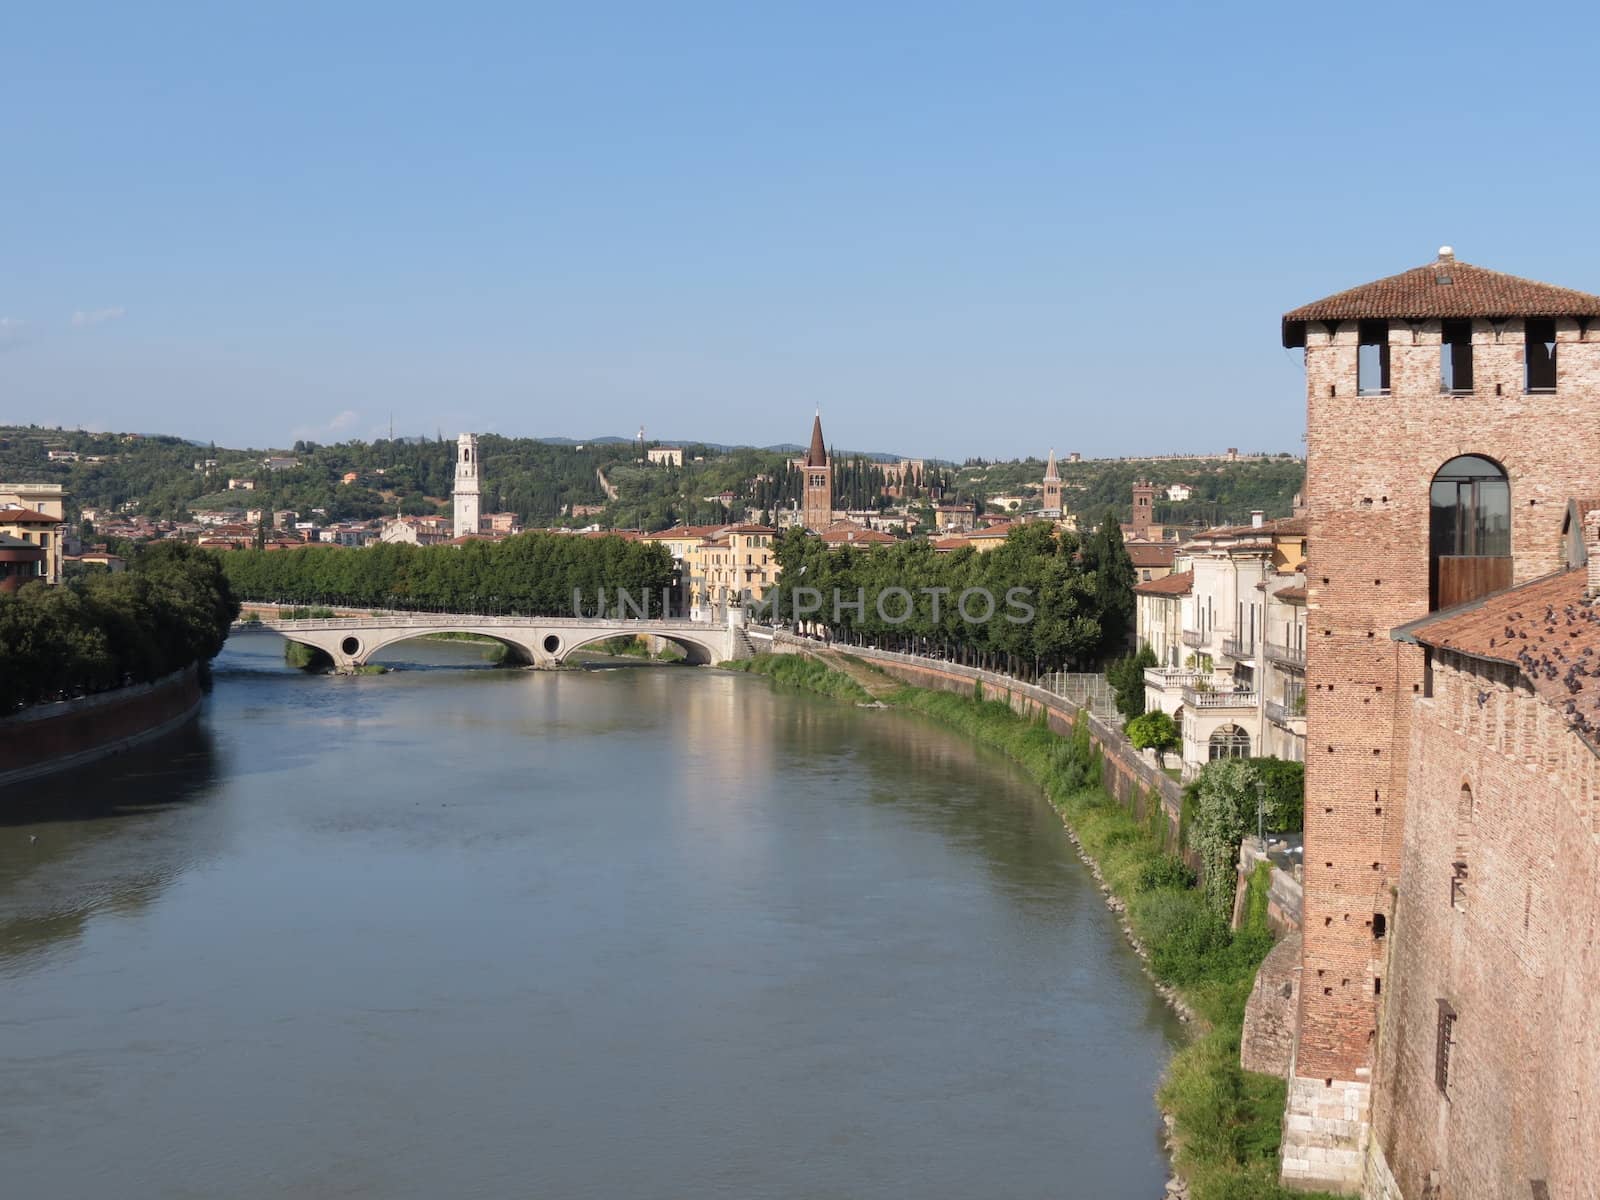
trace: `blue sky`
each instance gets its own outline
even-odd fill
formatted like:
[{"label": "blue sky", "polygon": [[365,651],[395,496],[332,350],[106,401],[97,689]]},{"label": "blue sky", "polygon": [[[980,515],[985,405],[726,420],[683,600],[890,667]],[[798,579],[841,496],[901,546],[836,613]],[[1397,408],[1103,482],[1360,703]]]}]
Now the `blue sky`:
[{"label": "blue sky", "polygon": [[1299,358],[1277,345],[1280,312],[1334,290],[1427,261],[1442,242],[1477,264],[1600,292],[1600,240],[1590,235],[1600,178],[1593,83],[1600,10],[1379,5],[645,4],[385,5],[26,5],[8,11],[0,61],[0,420],[179,433],[231,445],[364,437],[468,428],[531,436],[625,434],[747,442],[805,441],[814,405],[837,446],[943,456],[1301,448],[1304,403]]}]

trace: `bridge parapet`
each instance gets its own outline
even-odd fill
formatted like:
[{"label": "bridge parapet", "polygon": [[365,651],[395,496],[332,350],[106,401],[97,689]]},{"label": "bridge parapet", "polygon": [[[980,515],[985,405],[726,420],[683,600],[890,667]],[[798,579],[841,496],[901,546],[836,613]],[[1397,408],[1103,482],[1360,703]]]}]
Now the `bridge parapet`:
[{"label": "bridge parapet", "polygon": [[556,667],[571,653],[587,645],[617,637],[656,635],[684,648],[689,662],[700,665],[746,657],[750,654],[750,644],[739,629],[681,618],[599,618],[492,616],[407,613],[328,618],[269,619],[237,624],[233,628],[268,630],[327,653],[341,672],[364,665],[372,656],[388,646],[431,633],[461,633],[490,638],[506,644],[518,661],[537,667]]}]

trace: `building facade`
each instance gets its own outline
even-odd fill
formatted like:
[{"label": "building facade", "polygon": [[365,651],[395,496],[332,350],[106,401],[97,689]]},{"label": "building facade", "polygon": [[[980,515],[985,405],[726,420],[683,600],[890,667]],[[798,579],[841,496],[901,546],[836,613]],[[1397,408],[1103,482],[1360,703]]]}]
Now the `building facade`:
[{"label": "building facade", "polygon": [[[1283,318],[1283,344],[1304,351],[1307,388],[1307,505],[1312,564],[1306,583],[1307,752],[1302,983],[1281,1162],[1286,1183],[1379,1195],[1478,1197],[1594,1194],[1589,1179],[1567,1191],[1536,1190],[1531,1173],[1507,1190],[1493,1173],[1478,1180],[1443,1159],[1470,1161],[1488,1151],[1468,1144],[1474,1132],[1503,1141],[1516,1137],[1513,1120],[1493,1131],[1447,1101],[1422,1105],[1414,1097],[1434,1085],[1426,1048],[1388,1043],[1416,1030],[1417,1000],[1400,1030],[1379,1021],[1384,995],[1415,995],[1404,977],[1384,984],[1392,943],[1414,935],[1396,916],[1448,884],[1427,878],[1429,857],[1416,842],[1441,803],[1458,803],[1460,787],[1443,783],[1486,753],[1476,740],[1450,764],[1440,725],[1462,721],[1493,745],[1506,746],[1499,712],[1452,714],[1443,722],[1424,645],[1390,633],[1440,610],[1536,579],[1562,566],[1562,525],[1570,498],[1592,494],[1600,442],[1600,298],[1463,264],[1445,247],[1434,262],[1293,310]],[[1468,1044],[1463,1029],[1533,1021],[1504,1007],[1530,974],[1549,971],[1553,988],[1573,967],[1541,954],[1512,930],[1512,940],[1488,959],[1512,970],[1492,1011],[1472,1011],[1420,975],[1414,986],[1435,989],[1436,1026],[1439,1047]],[[1555,775],[1570,748],[1559,720],[1516,725],[1537,757],[1528,784],[1562,793],[1567,804],[1593,793]],[[1522,896],[1502,896],[1528,924],[1552,883],[1549,845],[1536,845],[1508,807],[1524,870]],[[1546,1097],[1567,1105],[1566,1137],[1587,1131],[1594,1156],[1592,1075],[1587,1097]],[[1443,938],[1422,921],[1414,934],[1465,972],[1470,943]],[[1508,1077],[1477,1082],[1487,1112],[1511,1102],[1525,1067]],[[1496,690],[1452,682],[1450,695],[1488,711]],[[1593,856],[1595,828],[1565,842],[1568,853]],[[1411,1157],[1414,1140],[1441,1161]],[[1545,1043],[1550,1030],[1528,1027],[1525,1036]],[[1437,734],[1441,750],[1413,761]],[[1409,846],[1421,874],[1408,879]],[[1567,900],[1594,910],[1590,893]]]},{"label": "building facade", "polygon": [[479,534],[480,530],[480,492],[478,440],[474,433],[461,433],[458,438],[453,495],[454,513],[454,537]]}]

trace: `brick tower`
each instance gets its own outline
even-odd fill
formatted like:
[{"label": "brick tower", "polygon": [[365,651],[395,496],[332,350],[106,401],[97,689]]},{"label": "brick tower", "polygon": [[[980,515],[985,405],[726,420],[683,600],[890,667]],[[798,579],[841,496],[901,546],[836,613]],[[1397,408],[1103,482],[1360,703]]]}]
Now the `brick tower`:
[{"label": "brick tower", "polygon": [[1048,513],[1058,516],[1062,514],[1062,485],[1057,466],[1053,447],[1049,453],[1047,464],[1043,479],[1042,507]]},{"label": "brick tower", "polygon": [[804,476],[803,487],[802,521],[805,527],[820,532],[832,524],[833,500],[830,462],[825,446],[818,413],[815,418],[810,443],[802,468]]},{"label": "brick tower", "polygon": [[1155,485],[1148,481],[1135,481],[1133,486],[1132,535],[1137,538],[1148,539],[1153,519]]},{"label": "brick tower", "polygon": [[453,494],[454,508],[454,536],[458,537],[479,532],[480,503],[477,435],[463,432],[459,437]]},{"label": "brick tower", "polygon": [[1387,952],[1398,906],[1428,903],[1430,895],[1399,895],[1412,703],[1428,686],[1423,647],[1390,638],[1395,626],[1558,568],[1565,500],[1593,491],[1600,446],[1600,298],[1470,266],[1443,248],[1435,262],[1305,305],[1282,318],[1283,345],[1304,349],[1307,389],[1308,627],[1303,949],[1298,1028],[1284,1136],[1282,1176],[1289,1185],[1351,1192],[1361,1186],[1374,1096],[1387,1082],[1374,1076]]}]

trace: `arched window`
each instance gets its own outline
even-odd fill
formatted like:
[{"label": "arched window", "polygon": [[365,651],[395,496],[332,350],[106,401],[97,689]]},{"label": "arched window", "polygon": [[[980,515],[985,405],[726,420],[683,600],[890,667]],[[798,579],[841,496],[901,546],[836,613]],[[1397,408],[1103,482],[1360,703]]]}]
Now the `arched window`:
[{"label": "arched window", "polygon": [[1227,758],[1246,758],[1250,756],[1250,741],[1248,733],[1240,727],[1230,724],[1218,728],[1210,737],[1208,758],[1212,760]]},{"label": "arched window", "polygon": [[1479,455],[1465,455],[1446,462],[1435,475],[1430,488],[1430,608],[1447,608],[1511,585],[1512,579],[1509,482],[1505,471],[1495,462]]}]

